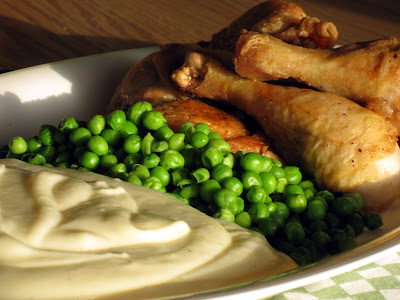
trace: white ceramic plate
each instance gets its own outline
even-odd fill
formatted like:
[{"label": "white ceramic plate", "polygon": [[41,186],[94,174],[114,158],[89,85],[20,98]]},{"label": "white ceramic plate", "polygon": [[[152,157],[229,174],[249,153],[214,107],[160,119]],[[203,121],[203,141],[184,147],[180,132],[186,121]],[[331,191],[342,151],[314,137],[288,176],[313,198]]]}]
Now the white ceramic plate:
[{"label": "white ceramic plate", "polygon": [[[37,134],[39,127],[44,124],[51,124],[56,126],[62,118],[72,116],[84,120],[97,113],[103,113],[105,107],[119,83],[132,64],[147,55],[158,49],[156,48],[143,48],[109,53],[47,64],[7,73],[0,75],[0,145],[6,144],[13,136],[20,135],[26,138]],[[260,281],[232,287],[195,296],[190,298],[215,299],[231,299],[235,298],[260,299],[291,289],[334,276],[346,272],[384,257],[392,253],[400,251],[400,204],[396,203],[393,208],[383,213],[385,223],[384,227],[374,232],[369,232],[361,236],[359,240],[361,246],[351,251],[327,258],[315,264],[297,270]]]}]

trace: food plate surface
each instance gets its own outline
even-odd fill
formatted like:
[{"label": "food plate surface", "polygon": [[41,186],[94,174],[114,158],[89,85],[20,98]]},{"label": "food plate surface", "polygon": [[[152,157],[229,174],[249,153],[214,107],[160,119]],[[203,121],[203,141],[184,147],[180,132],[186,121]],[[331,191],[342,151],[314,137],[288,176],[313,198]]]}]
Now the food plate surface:
[{"label": "food plate surface", "polygon": [[[91,116],[98,113],[103,113],[107,104],[118,85],[132,64],[159,48],[154,47],[121,51],[85,57],[47,64],[11,72],[0,75],[0,145],[6,144],[13,137],[18,135],[28,138],[36,134],[42,124],[51,124],[57,126],[59,121],[65,117],[72,116],[82,120],[87,120]],[[377,260],[400,250],[400,199],[392,208],[382,213],[385,225],[377,231],[364,233],[358,239],[360,246],[353,250],[324,259],[319,262],[293,271],[256,282],[249,282],[240,286],[235,286],[216,291],[204,291],[204,294],[194,295],[190,298],[214,299],[218,298],[229,299],[237,298],[260,299],[288,290],[341,274]]]}]

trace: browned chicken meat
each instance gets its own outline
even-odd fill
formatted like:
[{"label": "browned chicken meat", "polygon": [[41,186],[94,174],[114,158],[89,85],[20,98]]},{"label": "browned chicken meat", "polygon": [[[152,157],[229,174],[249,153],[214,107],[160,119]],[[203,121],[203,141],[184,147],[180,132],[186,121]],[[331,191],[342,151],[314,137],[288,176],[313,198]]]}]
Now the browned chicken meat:
[{"label": "browned chicken meat", "polygon": [[[213,131],[218,131],[223,139],[225,139],[231,146],[231,152],[243,151],[248,152],[256,152],[268,157],[276,158],[282,160],[278,156],[271,151],[270,143],[267,140],[264,135],[258,133],[250,132],[241,119],[237,116],[203,102],[199,99],[193,99],[192,95],[188,94],[177,88],[170,78],[171,71],[177,64],[182,63],[186,52],[190,49],[200,49],[195,45],[165,45],[161,50],[146,57],[133,66],[132,66],[117,89],[108,107],[108,111],[119,109],[126,111],[130,106],[139,101],[147,101],[151,103],[154,110],[162,112],[169,125],[175,132],[179,132],[179,126],[185,122],[189,121],[195,124],[203,122],[209,125]],[[231,56],[227,59],[221,52],[218,58],[223,59],[232,65]]]},{"label": "browned chicken meat", "polygon": [[317,18],[308,16],[300,7],[293,3],[280,0],[269,0],[258,5],[250,9],[224,29],[213,35],[212,40],[206,43],[200,43],[204,46],[213,49],[218,49],[234,51],[237,40],[242,32],[248,30],[270,34],[288,43],[310,48],[330,48],[335,45],[338,37],[338,31],[335,25],[331,22],[322,22]]},{"label": "browned chicken meat", "polygon": [[366,209],[377,210],[387,207],[399,192],[397,188],[400,181],[400,153],[397,143],[397,130],[381,116],[345,98],[333,94],[292,87],[285,87],[243,78],[225,68],[216,60],[196,52],[192,52],[187,55],[186,63],[174,72],[172,77],[183,90],[200,97],[226,101],[255,117],[278,152],[289,164],[299,165],[306,171],[314,175],[320,186],[339,192],[357,191],[364,197]]},{"label": "browned chicken meat", "polygon": [[383,116],[394,124],[400,131],[400,42],[394,38],[390,38],[369,42],[357,43],[334,49],[316,50],[290,45],[270,35],[250,32],[241,36],[238,42],[235,57],[235,64],[236,72],[245,77],[263,81],[292,78],[321,90],[333,93],[348,98],[373,111]]}]

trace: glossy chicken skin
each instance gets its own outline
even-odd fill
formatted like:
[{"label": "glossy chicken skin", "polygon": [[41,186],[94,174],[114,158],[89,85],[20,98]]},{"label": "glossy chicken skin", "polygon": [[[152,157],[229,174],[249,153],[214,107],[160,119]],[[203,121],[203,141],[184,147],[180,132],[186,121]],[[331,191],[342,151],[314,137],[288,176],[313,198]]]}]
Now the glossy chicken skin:
[{"label": "glossy chicken skin", "polygon": [[316,50],[290,45],[269,35],[252,32],[241,35],[237,45],[235,59],[235,68],[237,73],[245,77],[265,81],[269,80],[293,78],[314,87],[319,90],[333,93],[348,98],[373,111],[383,116],[400,130],[400,42],[393,38],[384,39],[371,42],[357,43],[334,49]]},{"label": "glossy chicken skin", "polygon": [[169,125],[175,132],[179,132],[179,126],[185,122],[189,121],[195,124],[203,122],[208,124],[213,131],[218,131],[223,139],[227,140],[231,147],[232,152],[242,151],[251,152],[256,152],[268,157],[272,157],[281,160],[278,156],[271,151],[270,144],[264,136],[260,134],[252,135],[241,120],[236,116],[217,108],[207,104],[198,99],[193,99],[192,95],[188,94],[177,88],[175,84],[171,81],[170,76],[172,69],[178,62],[182,63],[185,53],[191,49],[198,49],[199,47],[195,45],[165,45],[161,50],[150,55],[141,60],[132,67],[121,82],[112,98],[107,110],[112,111],[117,109],[128,110],[130,106],[139,101],[147,101],[151,103],[154,110],[162,112]]},{"label": "glossy chicken skin", "polygon": [[[314,175],[320,186],[339,192],[359,191],[364,197],[367,209],[378,210],[389,205],[398,193],[399,180],[400,168],[400,158],[397,142],[397,130],[381,116],[345,98],[333,94],[292,87],[284,87],[244,78],[224,68],[218,61],[192,51],[187,57],[186,63],[174,72],[172,77],[182,89],[199,97],[227,101],[256,118],[279,155],[289,164],[300,165],[303,169]],[[370,191],[379,187],[379,194],[373,195]],[[383,187],[387,194],[382,196]],[[389,195],[390,190],[394,193]]]},{"label": "glossy chicken skin", "polygon": [[321,22],[318,18],[307,16],[303,9],[294,3],[281,0],[270,0],[259,4],[250,9],[237,19],[233,21],[230,25],[219,32],[214,34],[210,42],[202,42],[202,46],[214,49],[228,50],[233,52],[238,38],[243,31],[253,31],[270,34],[288,43],[310,48],[330,48],[335,45],[338,37],[338,31],[335,25],[331,22]]}]

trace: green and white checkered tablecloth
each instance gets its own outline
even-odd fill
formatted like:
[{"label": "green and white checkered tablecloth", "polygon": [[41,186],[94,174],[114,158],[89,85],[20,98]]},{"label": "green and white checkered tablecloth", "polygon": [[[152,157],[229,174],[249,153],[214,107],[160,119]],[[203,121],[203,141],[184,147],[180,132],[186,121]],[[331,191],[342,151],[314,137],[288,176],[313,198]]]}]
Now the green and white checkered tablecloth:
[{"label": "green and white checkered tablecloth", "polygon": [[397,252],[375,262],[334,277],[307,285],[303,287],[290,290],[269,298],[269,300],[311,300],[315,299],[336,300],[351,300],[355,299],[370,300],[393,300],[400,299],[400,252]]}]

